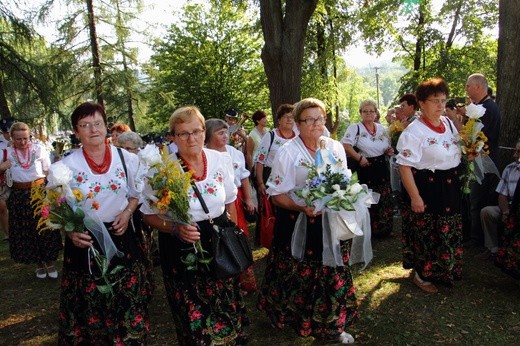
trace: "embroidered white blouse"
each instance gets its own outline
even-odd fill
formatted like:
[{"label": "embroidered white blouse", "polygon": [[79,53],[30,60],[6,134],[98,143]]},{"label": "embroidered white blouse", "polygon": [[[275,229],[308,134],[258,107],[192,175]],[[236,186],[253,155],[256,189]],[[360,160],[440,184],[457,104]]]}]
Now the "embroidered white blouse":
[{"label": "embroidered white blouse", "polygon": [[[278,130],[274,130],[274,137],[271,145],[271,135],[268,131],[263,137],[257,149],[254,159],[254,161],[262,164],[267,167],[272,167],[274,159],[279,148],[292,139],[286,139],[279,136]],[[297,136],[299,132],[295,132],[296,136]],[[270,146],[272,147],[269,149]]]},{"label": "embroidered white blouse", "polygon": [[26,169],[23,168],[19,160],[20,159],[24,165],[28,163],[21,155],[24,150],[17,149],[16,152],[14,146],[7,147],[7,157],[11,162],[11,166],[10,170],[12,175],[13,182],[30,182],[46,176],[44,172],[48,170],[51,163],[49,153],[42,145],[35,143],[31,143],[29,148],[30,166]]},{"label": "embroidered white blouse", "polygon": [[94,174],[87,163],[83,154],[83,149],[77,150],[66,157],[61,161],[71,169],[73,173],[73,178],[70,184],[71,189],[76,189],[80,190],[83,196],[83,201],[79,204],[85,212],[90,211],[94,211],[103,222],[109,223],[114,221],[115,217],[128,207],[128,197],[139,198],[139,194],[136,189],[135,178],[137,174],[138,164],[138,158],[135,154],[122,150],[127,170],[128,177],[125,173],[120,157],[116,148],[111,146],[112,161],[108,172],[104,174]]},{"label": "embroidered white blouse", "polygon": [[[287,194],[296,203],[302,206],[306,204],[304,200],[295,195],[294,191],[298,190],[304,187],[307,179],[308,167],[314,164],[314,160],[305,147],[300,137],[296,137],[280,147],[274,159],[271,174],[267,182],[267,193],[272,196],[283,194]],[[345,152],[343,146],[337,141],[325,136],[321,136],[319,141],[324,140],[325,146],[334,157],[337,160],[341,161],[343,169],[347,172],[347,168]]]},{"label": "embroidered white blouse", "polygon": [[[234,182],[234,175],[231,157],[227,152],[219,152],[211,149],[203,148],[207,158],[207,174],[204,180],[195,182],[208,208],[211,217],[215,218],[223,214],[226,205],[235,201],[237,194],[237,188]],[[191,185],[188,191],[189,197],[189,211],[193,222],[208,220],[208,216],[204,211]],[[145,201],[142,205],[140,210],[145,214],[154,214],[154,212]],[[178,158],[174,155],[170,155],[170,159],[174,161]]]},{"label": "embroidered white blouse", "polygon": [[245,159],[243,153],[232,146],[226,144],[227,153],[231,156],[232,164],[234,172],[234,182],[237,187],[241,187],[243,179],[248,178],[250,174],[249,170],[246,169],[245,164]]},{"label": "embroidered white blouse", "polygon": [[[378,123],[374,123],[376,130],[374,137],[369,133],[363,123],[359,121],[359,123],[350,125],[347,129],[340,143],[354,145],[360,150],[360,154],[368,158],[380,156],[384,154],[385,150],[389,148],[391,144],[387,129],[387,128]],[[359,135],[356,141],[356,139],[359,127]]]},{"label": "embroidered white blouse", "polygon": [[396,157],[396,162],[401,165],[411,166],[419,170],[427,169],[434,171],[437,169],[441,170],[445,170],[453,168],[459,165],[461,160],[461,153],[458,144],[458,132],[451,120],[442,115],[441,120],[445,125],[445,131],[441,134],[434,131],[429,128],[421,121],[415,120],[401,133],[397,146],[399,153]]}]

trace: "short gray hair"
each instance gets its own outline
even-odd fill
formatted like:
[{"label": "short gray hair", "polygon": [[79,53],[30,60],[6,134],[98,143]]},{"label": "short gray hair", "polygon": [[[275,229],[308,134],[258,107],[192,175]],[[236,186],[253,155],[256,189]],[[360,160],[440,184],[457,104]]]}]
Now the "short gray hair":
[{"label": "short gray hair", "polygon": [[205,123],[206,130],[205,143],[206,144],[209,142],[213,134],[218,131],[222,129],[228,129],[228,125],[224,120],[215,118],[211,118],[206,120]]},{"label": "short gray hair", "polygon": [[144,143],[144,142],[140,136],[136,133],[131,131],[127,131],[120,134],[117,139],[117,145],[121,145],[123,143],[128,142],[132,143],[135,147],[135,148],[139,148],[143,147]]}]

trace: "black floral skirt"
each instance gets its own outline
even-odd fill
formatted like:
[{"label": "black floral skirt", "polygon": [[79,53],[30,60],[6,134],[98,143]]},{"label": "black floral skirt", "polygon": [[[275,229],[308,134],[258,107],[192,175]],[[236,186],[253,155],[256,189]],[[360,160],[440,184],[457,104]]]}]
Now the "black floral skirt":
[{"label": "black floral skirt", "polygon": [[[138,345],[146,344],[146,339],[149,327],[148,304],[151,298],[152,287],[148,274],[149,266],[146,262],[138,234],[130,226],[122,236],[111,236],[116,246],[124,255],[120,258],[115,256],[107,268],[110,273],[117,266],[121,266],[121,270],[108,275],[108,279],[112,284],[113,294],[102,293],[97,287],[105,284],[93,259],[88,253],[86,249],[75,247],[67,236],[65,246],[64,265],[62,276],[59,315],[59,345],[66,345],[84,344],[89,345],[109,345],[113,344]],[[99,247],[95,241],[94,246]]]},{"label": "black floral skirt", "polygon": [[37,227],[38,218],[34,217],[34,209],[30,206],[31,195],[31,189],[13,189],[7,202],[7,206],[9,211],[9,244],[11,257],[16,263],[31,264],[37,264],[43,262],[47,262],[56,261],[60,252],[63,247],[61,233],[59,230],[53,230],[38,232]]},{"label": "black floral skirt", "polygon": [[358,174],[359,182],[366,185],[375,192],[380,194],[379,202],[370,206],[369,210],[371,222],[371,228],[372,236],[377,237],[388,235],[392,231],[393,221],[392,217],[395,207],[390,184],[390,178],[389,165],[384,155],[372,158],[367,158],[371,165],[367,167],[359,167]]},{"label": "black floral skirt", "polygon": [[[214,279],[211,274],[210,267],[200,263],[195,270],[187,270],[187,266],[182,262],[182,258],[193,251],[193,245],[182,242],[172,235],[159,232],[159,243],[161,263],[165,288],[176,330],[179,345],[244,345],[248,342],[243,328],[249,324],[244,303],[240,292],[238,276],[221,280]],[[205,250],[210,251],[209,239],[211,230],[208,222],[199,222],[202,246]],[[211,251],[206,255],[211,256]],[[214,222],[220,222],[216,218]]]},{"label": "black floral skirt", "polygon": [[433,172],[429,170],[412,170],[415,182],[426,207],[424,213],[415,213],[411,211],[410,198],[403,188],[403,205],[402,209],[403,223],[402,233],[403,255],[403,268],[408,269],[414,269],[422,279],[452,286],[453,280],[461,280],[462,273],[463,241],[461,207],[461,194],[458,168],[447,170],[437,170]]},{"label": "black floral skirt", "polygon": [[506,273],[515,279],[520,281],[520,223],[517,217],[510,217],[506,222],[503,228],[500,232],[500,247],[497,253],[495,264],[502,269],[502,271]]},{"label": "black floral skirt", "polygon": [[287,325],[293,328],[297,334],[304,337],[311,336],[326,340],[336,340],[340,333],[347,329],[358,317],[358,307],[349,262],[351,241],[346,241],[341,243],[344,267],[332,267],[324,266],[322,262],[322,232],[321,217],[309,218],[307,224],[307,238],[304,259],[300,262],[293,258],[291,254],[291,243],[292,231],[299,213],[278,208],[274,234],[273,245],[269,254],[268,261],[260,291],[258,302],[258,308],[266,313],[273,324],[280,329]]}]

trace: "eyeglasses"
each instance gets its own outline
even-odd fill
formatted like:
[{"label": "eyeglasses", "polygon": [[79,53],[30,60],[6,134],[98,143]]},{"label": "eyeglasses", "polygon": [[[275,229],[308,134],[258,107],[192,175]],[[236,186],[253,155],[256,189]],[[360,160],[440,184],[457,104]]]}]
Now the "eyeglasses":
[{"label": "eyeglasses", "polygon": [[203,132],[204,134],[204,130],[198,129],[199,130],[195,130],[192,132],[184,132],[175,134],[177,137],[184,141],[188,140],[190,136],[194,136],[192,137],[196,138],[202,135]]},{"label": "eyeglasses", "polygon": [[362,113],[367,114],[372,114],[377,112],[374,110],[362,110]]},{"label": "eyeglasses", "polygon": [[105,123],[97,121],[99,122],[90,123],[86,123],[78,124],[77,126],[82,129],[89,129],[93,128],[95,129],[99,129],[105,125],[103,124]]},{"label": "eyeglasses", "polygon": [[227,129],[224,129],[214,132],[214,135],[221,136],[226,136],[228,135],[228,131]]},{"label": "eyeglasses", "polygon": [[307,125],[323,125],[325,122],[325,118],[323,117],[319,117],[317,118],[311,118],[303,119],[299,120],[300,123],[304,123]]},{"label": "eyeglasses", "polygon": [[426,99],[426,101],[428,101],[436,105],[441,105],[439,104],[445,105],[447,103],[447,99]]},{"label": "eyeglasses", "polygon": [[286,114],[281,117],[282,118],[288,120],[294,121],[292,120],[294,120],[294,116],[291,114]]}]

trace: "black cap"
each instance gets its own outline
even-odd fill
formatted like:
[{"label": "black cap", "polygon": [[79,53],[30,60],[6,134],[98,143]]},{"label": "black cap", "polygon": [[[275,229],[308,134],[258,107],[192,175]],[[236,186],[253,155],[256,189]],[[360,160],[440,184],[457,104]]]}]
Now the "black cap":
[{"label": "black cap", "polygon": [[234,118],[238,117],[238,112],[234,109],[229,109],[225,111],[225,116],[232,117]]},{"label": "black cap", "polygon": [[7,119],[1,119],[0,122],[0,128],[2,132],[8,132],[10,128],[15,121],[13,118],[9,118]]}]

